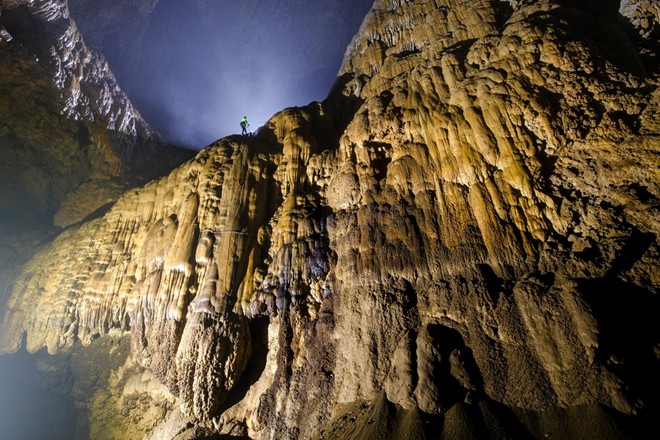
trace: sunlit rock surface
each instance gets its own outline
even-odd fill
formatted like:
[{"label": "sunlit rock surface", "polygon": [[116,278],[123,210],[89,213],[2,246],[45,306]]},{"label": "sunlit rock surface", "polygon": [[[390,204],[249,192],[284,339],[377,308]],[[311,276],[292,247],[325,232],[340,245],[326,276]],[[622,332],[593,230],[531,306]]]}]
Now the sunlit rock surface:
[{"label": "sunlit rock surface", "polygon": [[632,438],[643,428],[657,399],[657,309],[660,158],[658,68],[643,30],[657,25],[629,26],[614,2],[378,0],[347,52],[340,79],[326,102],[278,112],[255,137],[228,137],[213,144],[164,178],[124,194],[104,216],[65,231],[27,263],[6,294],[10,295],[0,329],[0,349],[7,354],[18,349],[24,340],[29,352],[45,348],[52,354],[116,331],[130,331],[132,359],[167,387],[167,393],[152,385],[146,393],[166,411],[152,411],[138,423],[149,438],[201,438],[217,433],[254,438],[350,439],[375,438]]}]

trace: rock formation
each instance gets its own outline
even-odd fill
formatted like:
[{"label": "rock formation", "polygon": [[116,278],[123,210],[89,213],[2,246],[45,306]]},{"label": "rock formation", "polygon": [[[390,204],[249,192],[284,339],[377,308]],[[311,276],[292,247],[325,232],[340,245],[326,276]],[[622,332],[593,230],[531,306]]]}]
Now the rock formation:
[{"label": "rock formation", "polygon": [[[140,394],[155,410],[133,420],[132,438],[201,438],[221,434],[258,439],[467,438],[634,438],[657,404],[658,331],[654,321],[660,277],[658,265],[660,131],[657,46],[647,29],[657,29],[657,7],[650,2],[636,2],[646,19],[628,21],[611,1],[378,0],[347,51],[339,80],[325,102],[278,112],[255,137],[225,137],[162,179],[124,194],[104,216],[66,230],[25,264],[11,287],[0,329],[0,351],[11,354],[24,343],[31,353],[43,348],[54,354],[128,334],[131,354],[96,398],[111,403]],[[112,426],[115,415],[90,408],[90,427],[105,423],[107,438],[125,438],[125,425]]]},{"label": "rock formation", "polygon": [[2,75],[0,110],[0,140],[3,150],[3,159],[0,165],[1,229],[14,233],[18,222],[44,222],[46,230],[53,221],[61,227],[76,223],[106,204],[112,202],[127,189],[170,170],[187,157],[163,145],[158,136],[142,118],[119,87],[103,56],[87,45],[69,15],[66,0],[17,1],[4,0],[0,10],[0,71]]}]

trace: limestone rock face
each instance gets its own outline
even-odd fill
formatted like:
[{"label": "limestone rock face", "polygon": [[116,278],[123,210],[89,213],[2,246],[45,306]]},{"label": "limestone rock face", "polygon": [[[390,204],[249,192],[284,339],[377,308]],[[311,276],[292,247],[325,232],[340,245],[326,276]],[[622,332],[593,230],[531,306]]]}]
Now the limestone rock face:
[{"label": "limestone rock face", "polygon": [[256,136],[223,138],[162,179],[126,194],[102,217],[65,231],[24,266],[12,287],[0,329],[0,350],[17,351],[24,335],[29,352],[46,347],[51,354],[119,329],[131,332],[131,356],[169,388],[179,403],[152,432],[152,438],[203,438],[214,433],[253,438],[508,438],[512,437],[633,438],[657,403],[658,332],[653,311],[657,310],[660,152],[658,69],[636,33],[617,12],[616,2],[528,1],[378,0],[347,52],[338,83],[325,102],[278,112]]},{"label": "limestone rock face", "polygon": [[652,41],[657,41],[660,30],[657,25],[660,21],[660,6],[655,2],[651,2],[644,0],[625,0],[621,2],[620,13],[630,19],[631,24],[636,28],[641,36]]},{"label": "limestone rock face", "polygon": [[3,1],[2,25],[8,35],[6,43],[16,40],[14,46],[25,46],[34,53],[34,58],[47,57],[48,68],[52,70],[52,76],[64,100],[63,115],[75,119],[105,119],[107,130],[128,137],[117,153],[120,159],[129,159],[134,153],[133,148],[138,138],[150,139],[156,136],[132,106],[117,84],[103,57],[85,44],[81,35],[69,14],[67,2],[60,0],[27,1]]},{"label": "limestone rock face", "polygon": [[[60,228],[78,222],[119,195],[132,185],[137,185],[136,175],[151,178],[171,169],[184,158],[160,143],[158,136],[142,118],[119,87],[103,56],[86,44],[69,14],[66,0],[41,0],[37,1],[3,1],[0,11],[0,55],[0,71],[2,75],[0,110],[0,140],[4,157],[0,165],[1,222],[3,230],[12,230],[14,223],[43,220],[47,225],[66,197],[76,207],[74,211],[61,210],[55,222]],[[118,189],[95,193],[99,180]]]}]

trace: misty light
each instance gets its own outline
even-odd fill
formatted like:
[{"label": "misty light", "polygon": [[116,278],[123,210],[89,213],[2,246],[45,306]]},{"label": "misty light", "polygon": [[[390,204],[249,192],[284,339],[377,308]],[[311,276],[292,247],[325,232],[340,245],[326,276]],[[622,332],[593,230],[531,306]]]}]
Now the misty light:
[{"label": "misty light", "polygon": [[192,4],[175,0],[161,0],[154,11],[142,42],[141,62],[130,71],[122,71],[120,49],[106,48],[106,55],[122,86],[148,122],[170,142],[193,149],[199,149],[224,136],[240,133],[239,121],[244,115],[248,117],[251,131],[255,131],[277,112],[287,107],[300,106],[324,99],[335,80],[342,61],[344,51],[372,3],[366,0],[331,2],[294,0],[286,3],[289,7],[283,7],[282,2],[264,2],[248,4],[244,2],[218,1]]}]

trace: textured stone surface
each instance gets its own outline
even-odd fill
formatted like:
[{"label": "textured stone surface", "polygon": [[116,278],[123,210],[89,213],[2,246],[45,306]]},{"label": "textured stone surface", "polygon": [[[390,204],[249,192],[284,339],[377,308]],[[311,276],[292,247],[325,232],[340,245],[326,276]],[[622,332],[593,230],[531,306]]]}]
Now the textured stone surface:
[{"label": "textured stone surface", "polygon": [[641,54],[636,34],[617,13],[615,2],[378,0],[348,50],[339,82],[326,102],[278,112],[255,137],[221,139],[164,178],[127,193],[104,216],[64,232],[25,265],[12,287],[0,330],[0,350],[11,353],[20,346],[24,334],[30,352],[45,347],[53,353],[118,328],[131,332],[131,355],[175,394],[179,408],[166,415],[151,435],[198,439],[215,433],[254,438],[437,438],[504,438],[508,437],[629,438],[643,425],[657,401],[658,333],[653,314],[657,308],[660,157],[658,70],[651,57]]},{"label": "textured stone surface", "polygon": [[[24,224],[40,224],[45,230],[52,226],[54,213],[59,210],[55,223],[60,228],[78,222],[116,198],[127,189],[168,171],[187,157],[161,144],[158,136],[142,118],[119,87],[103,56],[86,44],[69,15],[66,0],[41,0],[37,1],[3,1],[0,11],[0,26],[2,33],[0,40],[0,73],[3,79],[0,89],[0,140],[3,156],[0,166],[0,228],[4,235],[17,235]],[[63,209],[58,208],[66,198],[68,205]],[[23,252],[20,245],[15,252]],[[102,185],[108,187],[97,192]],[[3,240],[3,245],[12,245]]]}]

